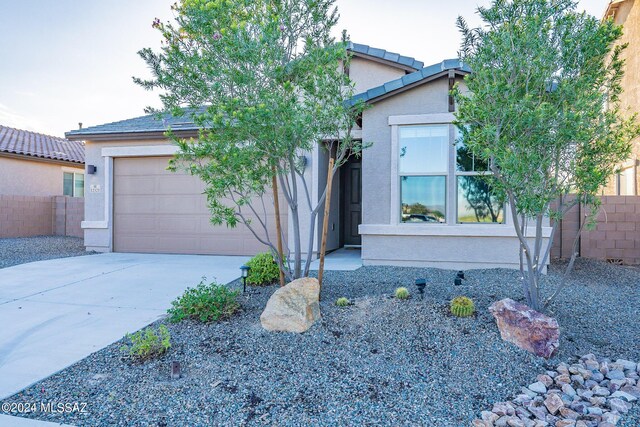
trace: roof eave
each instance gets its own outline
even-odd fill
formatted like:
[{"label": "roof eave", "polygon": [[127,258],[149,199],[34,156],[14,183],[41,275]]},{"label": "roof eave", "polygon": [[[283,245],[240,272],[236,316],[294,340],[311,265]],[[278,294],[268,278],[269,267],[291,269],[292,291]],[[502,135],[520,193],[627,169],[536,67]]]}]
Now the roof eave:
[{"label": "roof eave", "polygon": [[[106,132],[84,133],[66,133],[65,137],[70,140],[75,141],[84,141],[88,140],[92,142],[114,141],[139,140],[168,139],[165,131],[157,130],[147,131],[141,130],[143,131],[125,132]],[[190,129],[188,130],[173,130],[173,133],[178,136],[185,138],[198,136],[198,129]]]},{"label": "roof eave", "polygon": [[413,72],[418,71],[418,69],[407,65],[401,64],[397,62],[387,60],[359,52],[352,51],[352,56],[358,57],[389,66],[408,72]]},{"label": "roof eave", "polygon": [[85,162],[76,161],[70,160],[54,159],[50,158],[27,154],[15,153],[3,151],[0,151],[0,157],[16,159],[20,160],[33,161],[53,164],[57,164],[63,166],[84,168]]}]

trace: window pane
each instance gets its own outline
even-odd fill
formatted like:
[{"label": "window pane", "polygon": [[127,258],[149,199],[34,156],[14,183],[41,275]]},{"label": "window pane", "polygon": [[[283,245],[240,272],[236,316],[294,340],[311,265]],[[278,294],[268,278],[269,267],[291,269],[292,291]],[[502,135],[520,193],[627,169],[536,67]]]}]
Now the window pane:
[{"label": "window pane", "polygon": [[447,171],[449,139],[448,125],[438,125],[434,126],[412,126],[400,127],[399,145],[400,167],[401,173],[443,173]]},{"label": "window pane", "polygon": [[68,196],[73,196],[73,174],[71,173],[65,173],[67,172],[63,173],[63,195]]},{"label": "window pane", "polygon": [[82,174],[74,174],[75,179],[74,182],[74,197],[84,197],[84,175]]},{"label": "window pane", "polygon": [[474,171],[489,171],[487,163],[475,157],[469,149],[463,142],[462,139],[458,139],[456,145],[457,149],[456,156],[456,167],[457,171],[471,172]]},{"label": "window pane", "polygon": [[457,221],[460,223],[504,223],[504,203],[493,194],[490,185],[481,176],[458,176],[458,217]]},{"label": "window pane", "polygon": [[421,223],[445,223],[446,201],[446,180],[444,176],[405,176],[401,178],[402,222]]}]

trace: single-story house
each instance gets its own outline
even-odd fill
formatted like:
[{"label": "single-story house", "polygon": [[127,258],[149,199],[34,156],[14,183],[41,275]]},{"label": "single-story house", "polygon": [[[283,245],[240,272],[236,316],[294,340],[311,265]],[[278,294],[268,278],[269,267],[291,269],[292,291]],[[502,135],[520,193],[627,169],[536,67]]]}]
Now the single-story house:
[{"label": "single-story house", "polygon": [[[360,158],[349,161],[335,177],[329,222],[328,251],[346,246],[361,247],[364,265],[402,265],[456,268],[518,267],[518,241],[508,212],[491,197],[490,189],[476,176],[487,171],[461,146],[456,144],[456,130],[452,123],[456,105],[449,92],[455,83],[465,84],[463,79],[471,70],[457,58],[426,66],[416,59],[353,42],[349,47],[354,57],[347,71],[359,93],[354,97],[372,105],[364,113],[355,136],[372,145]],[[201,182],[193,176],[166,171],[167,163],[176,149],[163,134],[168,127],[181,136],[197,136],[197,129],[188,119],[168,117],[164,120],[145,116],[67,132],[67,139],[85,141],[87,164],[97,168],[97,172],[87,177],[86,213],[83,224],[87,249],[99,251],[249,255],[265,249],[245,228],[211,227]],[[317,200],[326,184],[327,152],[318,145],[307,157],[306,179],[312,185],[312,197]],[[304,248],[305,229],[310,224],[301,224]]]},{"label": "single-story house", "polygon": [[84,196],[84,147],[81,141],[73,141],[33,132],[0,125],[0,237],[23,237],[37,235],[54,234],[55,224],[52,224],[52,216],[54,197],[63,195],[80,198]]}]

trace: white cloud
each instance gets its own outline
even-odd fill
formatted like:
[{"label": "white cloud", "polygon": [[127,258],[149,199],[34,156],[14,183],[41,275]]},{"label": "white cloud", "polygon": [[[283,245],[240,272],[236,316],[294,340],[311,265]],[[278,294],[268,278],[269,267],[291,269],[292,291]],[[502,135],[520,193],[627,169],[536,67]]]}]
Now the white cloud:
[{"label": "white cloud", "polygon": [[11,127],[18,129],[33,131],[37,132],[41,132],[42,124],[37,120],[28,118],[14,111],[9,107],[1,103],[0,104],[0,125]]}]

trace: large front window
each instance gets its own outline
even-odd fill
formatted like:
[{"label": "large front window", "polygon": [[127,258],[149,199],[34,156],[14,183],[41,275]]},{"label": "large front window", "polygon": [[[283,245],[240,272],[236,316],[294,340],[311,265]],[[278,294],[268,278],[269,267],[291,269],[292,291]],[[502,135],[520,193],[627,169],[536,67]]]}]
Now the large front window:
[{"label": "large front window", "polygon": [[449,125],[431,125],[429,126],[406,126],[400,128],[399,139],[399,166],[401,185],[401,221],[407,223],[446,223],[446,193],[448,166],[449,138]]}]

